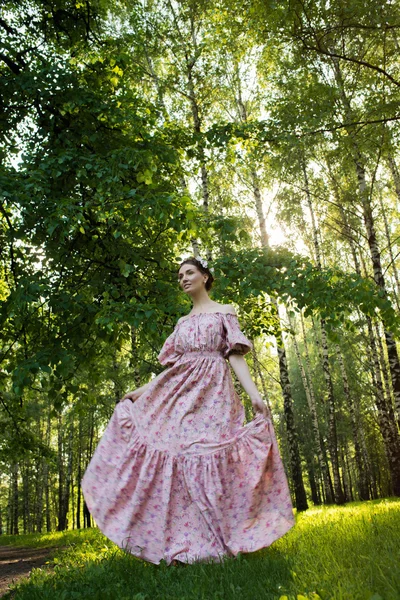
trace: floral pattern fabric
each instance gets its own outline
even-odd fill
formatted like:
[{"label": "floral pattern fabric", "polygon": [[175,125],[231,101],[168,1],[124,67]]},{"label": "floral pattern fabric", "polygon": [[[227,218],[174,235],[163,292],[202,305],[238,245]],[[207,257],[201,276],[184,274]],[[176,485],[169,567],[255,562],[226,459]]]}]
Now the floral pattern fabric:
[{"label": "floral pattern fabric", "polygon": [[149,388],[134,402],[128,399],[117,404],[83,477],[81,483],[87,506],[100,530],[120,547],[145,560],[158,564],[164,559],[168,565],[174,559],[189,563],[207,560],[222,561],[224,556],[234,556],[239,552],[251,552],[267,546],[286,533],[295,523],[288,484],[271,420],[260,413],[244,426],[245,417],[244,408],[234,387],[231,372],[226,359],[232,352],[244,355],[252,349],[252,344],[242,332],[236,315],[220,312],[195,314],[180,319],[159,353],[158,360],[166,369],[150,382]]}]

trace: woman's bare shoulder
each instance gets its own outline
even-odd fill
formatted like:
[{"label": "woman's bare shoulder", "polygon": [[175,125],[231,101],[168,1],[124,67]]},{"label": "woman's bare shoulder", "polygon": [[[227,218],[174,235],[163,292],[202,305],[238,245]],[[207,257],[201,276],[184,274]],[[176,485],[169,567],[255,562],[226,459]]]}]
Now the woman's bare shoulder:
[{"label": "woman's bare shoulder", "polygon": [[221,305],[221,312],[223,312],[227,314],[233,314],[237,316],[236,310],[234,306],[229,304],[224,304],[226,305]]}]

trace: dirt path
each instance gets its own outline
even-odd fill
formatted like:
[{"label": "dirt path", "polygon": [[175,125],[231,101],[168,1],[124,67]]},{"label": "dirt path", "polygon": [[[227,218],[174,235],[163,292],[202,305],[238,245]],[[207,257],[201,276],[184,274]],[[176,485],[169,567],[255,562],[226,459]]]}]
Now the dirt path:
[{"label": "dirt path", "polygon": [[[28,577],[32,569],[43,566],[47,560],[52,557],[59,548],[57,547],[45,547],[39,548],[4,546],[0,546],[0,598],[10,591],[9,585],[16,582],[24,577]],[[14,597],[13,592],[9,597]],[[51,568],[50,565],[45,566]]]}]

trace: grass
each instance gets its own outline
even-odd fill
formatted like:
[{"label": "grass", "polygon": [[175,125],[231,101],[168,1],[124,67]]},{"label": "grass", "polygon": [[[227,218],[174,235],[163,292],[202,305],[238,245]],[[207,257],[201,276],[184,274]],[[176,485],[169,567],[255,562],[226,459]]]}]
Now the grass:
[{"label": "grass", "polygon": [[148,563],[122,551],[96,529],[15,536],[1,536],[0,544],[16,546],[64,546],[53,560],[54,570],[33,569],[30,578],[14,586],[13,600],[104,600],[280,600],[400,600],[400,498],[389,498],[366,502],[354,502],[341,507],[315,507],[296,516],[296,524],[290,531],[271,546],[250,554],[239,555],[237,559],[229,558],[219,564],[197,564],[180,567],[168,567],[163,562],[159,565]]}]

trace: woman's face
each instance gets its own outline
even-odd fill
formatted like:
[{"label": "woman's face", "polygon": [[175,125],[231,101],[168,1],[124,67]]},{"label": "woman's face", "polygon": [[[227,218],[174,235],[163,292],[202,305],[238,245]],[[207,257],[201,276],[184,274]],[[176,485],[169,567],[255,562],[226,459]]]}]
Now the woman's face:
[{"label": "woman's face", "polygon": [[184,264],[180,269],[178,275],[178,281],[180,286],[186,293],[190,294],[204,288],[204,284],[205,276],[197,267],[191,264]]}]

